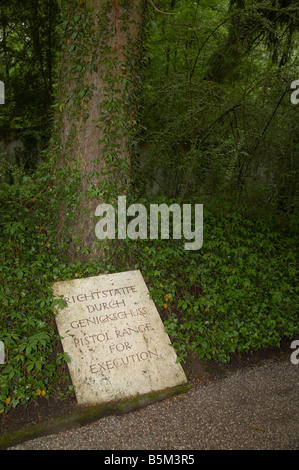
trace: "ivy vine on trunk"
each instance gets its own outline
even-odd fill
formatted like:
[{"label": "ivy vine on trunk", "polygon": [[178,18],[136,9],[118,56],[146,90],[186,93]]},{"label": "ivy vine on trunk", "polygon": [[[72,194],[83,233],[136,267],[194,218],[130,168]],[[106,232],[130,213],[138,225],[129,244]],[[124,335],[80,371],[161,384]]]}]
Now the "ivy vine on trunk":
[{"label": "ivy vine on trunk", "polygon": [[51,143],[51,151],[56,157],[54,163],[59,184],[63,184],[66,190],[61,197],[59,211],[59,232],[61,238],[68,241],[68,252],[70,260],[88,261],[101,254],[94,231],[95,223],[94,215],[96,206],[101,202],[114,201],[118,195],[126,192],[129,183],[130,163],[129,143],[136,124],[136,107],[137,85],[140,81],[138,70],[141,48],[141,40],[143,13],[143,0],[122,1],[89,0],[85,2],[73,1],[63,2],[63,12],[64,44],[61,57],[54,133]]}]

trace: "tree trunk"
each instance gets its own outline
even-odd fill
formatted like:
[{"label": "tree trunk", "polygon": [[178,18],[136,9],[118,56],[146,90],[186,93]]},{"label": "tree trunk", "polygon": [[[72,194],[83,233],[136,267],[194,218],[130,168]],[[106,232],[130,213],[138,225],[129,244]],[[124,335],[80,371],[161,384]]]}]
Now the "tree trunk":
[{"label": "tree trunk", "polygon": [[103,0],[87,0],[83,7],[81,2],[67,2],[65,28],[66,42],[61,59],[55,136],[53,140],[55,148],[60,150],[56,165],[60,180],[65,179],[66,196],[60,207],[59,226],[60,239],[65,240],[67,226],[69,230],[69,239],[68,252],[70,260],[92,261],[101,254],[95,235],[95,209],[99,203],[115,201],[118,195],[124,194],[128,185],[130,168],[130,157],[128,149],[132,130],[136,124],[134,97],[136,93],[136,84],[140,78],[138,72],[142,26],[142,0],[107,1]]}]

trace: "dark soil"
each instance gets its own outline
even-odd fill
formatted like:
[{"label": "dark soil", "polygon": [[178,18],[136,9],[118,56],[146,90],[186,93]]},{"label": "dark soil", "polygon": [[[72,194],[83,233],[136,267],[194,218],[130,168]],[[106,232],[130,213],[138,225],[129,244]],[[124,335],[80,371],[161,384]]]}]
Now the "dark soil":
[{"label": "dark soil", "polygon": [[[283,342],[280,348],[271,348],[265,349],[249,354],[233,355],[230,364],[221,364],[211,361],[199,359],[194,355],[190,353],[186,359],[186,362],[182,364],[188,380],[191,386],[203,386],[212,381],[218,380],[223,377],[229,372],[242,368],[255,366],[268,359],[279,361],[290,357],[291,351],[290,347],[291,341],[288,339]],[[31,425],[37,425],[60,417],[68,413],[79,409],[74,395],[66,398],[54,397],[39,397],[38,399],[32,400],[25,406],[19,405],[5,414],[0,414],[0,436],[4,434],[19,430]]]}]

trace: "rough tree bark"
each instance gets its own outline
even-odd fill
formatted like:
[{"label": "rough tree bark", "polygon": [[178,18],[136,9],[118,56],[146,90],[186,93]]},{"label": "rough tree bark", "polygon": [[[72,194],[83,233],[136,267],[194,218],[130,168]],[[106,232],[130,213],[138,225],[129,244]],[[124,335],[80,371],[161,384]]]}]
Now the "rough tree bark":
[{"label": "rough tree bark", "polygon": [[134,113],[134,95],[138,78],[138,60],[140,56],[143,13],[143,0],[112,1],[98,0],[87,0],[83,2],[78,1],[66,2],[65,39],[64,51],[61,58],[56,119],[55,146],[60,149],[56,172],[62,175],[64,169],[68,179],[71,172],[76,172],[78,185],[76,189],[77,205],[73,219],[69,217],[72,210],[67,201],[61,201],[59,220],[59,232],[62,239],[65,235],[65,229],[68,221],[70,230],[68,253],[70,260],[91,261],[101,254],[95,234],[95,209],[100,202],[117,198],[117,193],[124,193],[128,182],[130,159],[128,148],[130,136],[130,129],[136,124]]}]

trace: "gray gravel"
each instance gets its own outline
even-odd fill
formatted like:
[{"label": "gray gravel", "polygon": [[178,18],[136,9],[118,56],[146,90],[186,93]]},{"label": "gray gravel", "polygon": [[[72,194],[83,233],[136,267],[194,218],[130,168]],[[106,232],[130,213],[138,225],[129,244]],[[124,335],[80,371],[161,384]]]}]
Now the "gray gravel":
[{"label": "gray gravel", "polygon": [[149,406],[139,411],[120,416],[114,416],[103,418],[98,421],[74,430],[33,440],[17,446],[11,449],[52,450],[157,450],[264,449],[275,450],[286,449],[299,450],[299,365],[293,365],[290,360],[278,361],[270,360],[252,368],[239,369],[218,380],[207,385],[194,384],[188,393]]}]

